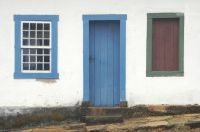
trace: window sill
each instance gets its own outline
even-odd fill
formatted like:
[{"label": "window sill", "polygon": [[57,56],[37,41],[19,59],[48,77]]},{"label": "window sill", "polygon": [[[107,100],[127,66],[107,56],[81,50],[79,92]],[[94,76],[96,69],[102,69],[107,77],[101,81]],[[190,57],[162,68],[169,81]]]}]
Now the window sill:
[{"label": "window sill", "polygon": [[182,71],[150,71],[146,72],[146,77],[166,77],[170,76],[179,77],[183,77],[184,76],[184,72]]},{"label": "window sill", "polygon": [[14,79],[59,79],[59,73],[14,73]]}]

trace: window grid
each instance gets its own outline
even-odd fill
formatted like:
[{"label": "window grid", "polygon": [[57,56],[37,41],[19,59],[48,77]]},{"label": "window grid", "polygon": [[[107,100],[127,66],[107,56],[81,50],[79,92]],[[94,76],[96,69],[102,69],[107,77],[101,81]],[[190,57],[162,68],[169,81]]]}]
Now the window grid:
[{"label": "window grid", "polygon": [[21,43],[21,67],[21,71],[27,73],[49,73],[51,70],[51,27],[51,23],[50,22],[36,21],[22,21],[21,24],[22,29],[21,30],[21,34],[22,38]]}]

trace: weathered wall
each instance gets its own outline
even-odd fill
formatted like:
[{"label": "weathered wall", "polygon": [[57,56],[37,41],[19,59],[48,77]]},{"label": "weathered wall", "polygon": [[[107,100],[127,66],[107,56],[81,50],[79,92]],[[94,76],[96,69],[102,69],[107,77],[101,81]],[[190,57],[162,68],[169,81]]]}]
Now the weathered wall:
[{"label": "weathered wall", "polygon": [[[187,0],[169,0],[165,1],[155,0],[127,0],[123,1],[115,0],[58,0],[45,0],[41,1],[29,0],[0,0],[0,47],[0,80],[1,84],[0,89],[0,106],[29,106],[33,107],[38,106],[68,106],[77,104],[82,101],[83,85],[83,58],[83,37],[82,15],[85,14],[127,14],[127,34],[126,39],[127,43],[126,56],[127,61],[126,66],[126,95],[129,106],[137,104],[200,104],[200,88],[199,90],[200,83],[199,79],[200,55],[200,47],[199,43],[200,39],[200,10],[199,6],[200,2],[196,0],[191,1]],[[17,14],[48,14],[59,15],[58,42],[58,71],[60,75],[60,79],[56,80],[15,79],[13,78],[14,68],[14,26],[13,15]],[[146,14],[153,12],[183,12],[185,16],[185,35],[184,39],[185,44],[184,69],[185,74],[184,77],[146,77],[146,43],[147,21]]]}]

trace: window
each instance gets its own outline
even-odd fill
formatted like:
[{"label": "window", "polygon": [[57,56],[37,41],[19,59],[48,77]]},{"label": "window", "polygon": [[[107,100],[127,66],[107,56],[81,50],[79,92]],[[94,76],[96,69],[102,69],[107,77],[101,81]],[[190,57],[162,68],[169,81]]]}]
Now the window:
[{"label": "window", "polygon": [[147,65],[147,76],[183,76],[184,72],[183,71],[183,54],[184,32],[184,15],[181,13],[150,13],[148,14],[147,15]]},{"label": "window", "polygon": [[17,78],[58,78],[57,67],[57,22],[59,18],[58,16],[54,15],[16,15],[14,16],[15,24],[15,72],[14,77]]}]

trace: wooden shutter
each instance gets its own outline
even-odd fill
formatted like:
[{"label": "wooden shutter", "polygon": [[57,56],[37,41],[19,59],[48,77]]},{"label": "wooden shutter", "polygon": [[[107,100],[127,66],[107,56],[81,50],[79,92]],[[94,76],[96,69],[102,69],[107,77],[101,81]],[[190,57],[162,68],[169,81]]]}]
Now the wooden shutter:
[{"label": "wooden shutter", "polygon": [[152,41],[152,70],[155,71],[178,71],[179,69],[179,19],[177,18],[155,18],[154,20],[153,18]]}]

